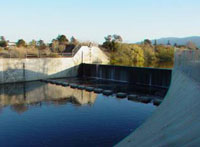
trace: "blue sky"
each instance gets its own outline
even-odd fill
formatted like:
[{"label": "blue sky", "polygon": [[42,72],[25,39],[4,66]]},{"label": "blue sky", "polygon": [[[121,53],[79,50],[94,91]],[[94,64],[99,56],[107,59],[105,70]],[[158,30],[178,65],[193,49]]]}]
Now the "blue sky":
[{"label": "blue sky", "polygon": [[93,41],[101,43],[106,35],[111,34],[117,34],[121,35],[125,42],[133,42],[140,41],[147,38],[152,39],[163,37],[173,37],[196,36],[200,36],[200,0],[122,0],[56,0],[0,0],[0,35],[5,36],[8,40],[13,41],[22,38],[28,41],[33,39],[37,40],[42,39],[47,42],[49,42],[59,34],[65,34],[69,39],[72,35],[82,41]]}]

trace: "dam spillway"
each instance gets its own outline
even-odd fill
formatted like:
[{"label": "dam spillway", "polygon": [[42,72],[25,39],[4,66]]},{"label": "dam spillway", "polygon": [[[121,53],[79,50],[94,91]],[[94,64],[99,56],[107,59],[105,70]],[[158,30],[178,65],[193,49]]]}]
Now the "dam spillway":
[{"label": "dam spillway", "polygon": [[171,80],[171,74],[172,70],[171,69],[151,68],[131,67],[123,66],[109,65],[89,64],[84,64],[84,63],[80,65],[79,70],[78,76],[81,77],[90,77],[99,79],[104,80],[109,80],[114,81],[123,82],[131,84],[147,86],[165,88],[169,88]]}]

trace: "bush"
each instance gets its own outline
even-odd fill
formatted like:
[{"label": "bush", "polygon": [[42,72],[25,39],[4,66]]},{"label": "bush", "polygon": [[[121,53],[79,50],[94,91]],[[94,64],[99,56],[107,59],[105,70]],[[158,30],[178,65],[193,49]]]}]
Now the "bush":
[{"label": "bush", "polygon": [[157,46],[156,51],[156,55],[157,61],[162,62],[172,62],[174,59],[174,48],[172,47],[166,47],[159,45],[161,46]]},{"label": "bush", "polygon": [[143,51],[144,49],[144,60],[146,64],[150,64],[156,61],[156,57],[154,48],[149,46],[147,47],[148,46],[144,47]]},{"label": "bush", "polygon": [[[166,62],[171,64],[172,65],[173,65],[174,55],[174,48],[170,46],[159,45],[157,46],[141,44],[142,45],[134,44],[130,44],[120,43],[115,52],[111,51],[109,52],[110,54],[110,64],[118,65],[137,66],[147,66],[156,67],[158,64],[160,67],[160,62]],[[170,64],[166,65],[169,66],[169,65]]]},{"label": "bush", "polygon": [[21,39],[19,40],[18,40],[17,44],[16,42],[17,47],[25,47],[26,46],[26,42],[22,39]]},{"label": "bush", "polygon": [[47,56],[51,57],[55,57],[53,58],[59,57],[61,56],[57,53],[51,53]]},{"label": "bush", "polygon": [[0,41],[0,47],[7,47],[8,43],[5,41]]}]

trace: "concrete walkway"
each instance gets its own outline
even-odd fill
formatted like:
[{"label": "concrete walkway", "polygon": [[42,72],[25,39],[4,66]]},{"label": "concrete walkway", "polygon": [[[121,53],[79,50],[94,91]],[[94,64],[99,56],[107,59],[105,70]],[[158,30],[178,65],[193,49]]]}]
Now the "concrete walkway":
[{"label": "concrete walkway", "polygon": [[163,102],[148,120],[140,127],[138,129],[123,140],[116,146],[121,147],[121,146],[148,147],[165,147],[190,146],[194,147],[196,146],[200,146],[200,51],[177,51],[175,57],[175,66],[172,75],[172,80],[170,88]]}]

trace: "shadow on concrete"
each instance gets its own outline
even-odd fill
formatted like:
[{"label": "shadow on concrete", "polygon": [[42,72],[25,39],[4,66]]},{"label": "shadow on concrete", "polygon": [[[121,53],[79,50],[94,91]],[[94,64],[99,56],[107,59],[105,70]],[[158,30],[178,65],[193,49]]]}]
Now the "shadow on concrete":
[{"label": "shadow on concrete", "polygon": [[79,66],[75,66],[70,68],[69,68],[65,70],[52,74],[44,74],[49,72],[47,71],[43,71],[44,73],[37,72],[29,70],[23,69],[9,69],[3,72],[0,72],[1,77],[0,78],[0,82],[4,84],[7,83],[21,82],[34,81],[43,79],[54,78],[60,78],[71,77],[75,77],[79,74],[78,73]]}]

